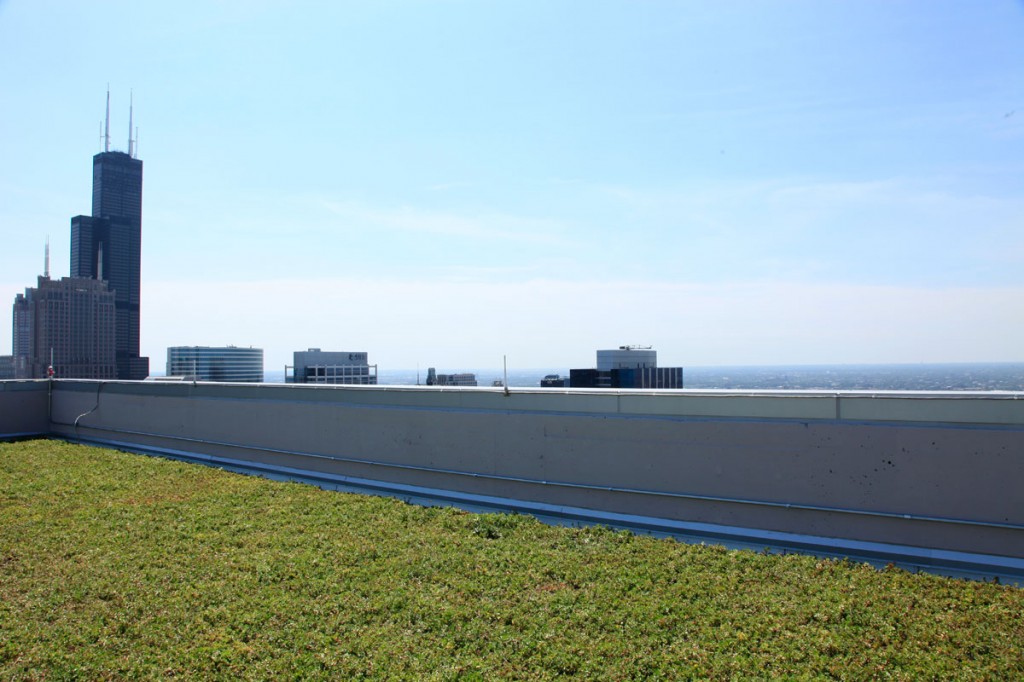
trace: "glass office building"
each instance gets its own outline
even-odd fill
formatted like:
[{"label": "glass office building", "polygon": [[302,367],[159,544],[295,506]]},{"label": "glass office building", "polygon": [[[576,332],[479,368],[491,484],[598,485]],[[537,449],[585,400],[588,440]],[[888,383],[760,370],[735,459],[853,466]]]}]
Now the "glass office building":
[{"label": "glass office building", "polygon": [[167,376],[174,376],[197,381],[228,382],[264,382],[264,366],[263,349],[256,348],[193,346],[168,347],[166,371]]}]

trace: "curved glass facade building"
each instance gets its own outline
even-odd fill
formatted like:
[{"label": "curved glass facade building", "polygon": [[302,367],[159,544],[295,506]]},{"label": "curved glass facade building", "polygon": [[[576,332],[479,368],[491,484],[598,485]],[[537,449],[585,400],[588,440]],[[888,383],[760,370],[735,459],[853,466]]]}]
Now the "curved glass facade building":
[{"label": "curved glass facade building", "polygon": [[243,348],[232,346],[220,347],[198,346],[168,347],[166,372],[167,376],[179,376],[190,380],[222,382],[264,382],[263,348]]}]

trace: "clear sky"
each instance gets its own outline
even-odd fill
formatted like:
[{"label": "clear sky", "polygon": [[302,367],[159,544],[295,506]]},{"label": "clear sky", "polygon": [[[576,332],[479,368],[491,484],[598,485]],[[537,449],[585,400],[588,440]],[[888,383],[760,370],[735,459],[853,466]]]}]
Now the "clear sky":
[{"label": "clear sky", "polygon": [[[143,215],[142,350],[162,372],[168,345],[263,346],[268,370],[280,368],[305,347],[366,351],[382,369],[500,367],[580,367],[593,365],[595,349],[628,344],[654,345],[662,365],[1024,361],[1024,3],[1012,0],[543,1],[267,2],[239,0],[170,3],[0,0],[0,312],[42,271],[44,239],[51,240],[51,275],[68,275],[70,216],[91,212],[91,172],[109,82],[113,142],[126,149],[130,89],[145,169]],[[0,353],[10,353],[10,312],[0,314]]]}]

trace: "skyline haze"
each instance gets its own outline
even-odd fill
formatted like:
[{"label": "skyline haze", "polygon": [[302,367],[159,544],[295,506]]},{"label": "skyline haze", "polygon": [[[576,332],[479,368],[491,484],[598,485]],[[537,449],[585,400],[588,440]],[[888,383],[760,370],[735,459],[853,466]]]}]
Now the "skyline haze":
[{"label": "skyline haze", "polygon": [[[230,345],[263,347],[269,370],[291,363],[292,352],[310,349],[365,351],[380,368],[436,368],[525,367],[586,367],[597,349],[629,344],[654,345],[664,366],[1021,361],[1024,342],[1024,40],[1024,2],[986,2],[544,3],[398,2],[375,4],[297,2],[284,8],[263,2],[178,3],[174,11],[118,1],[101,6],[5,0],[0,7],[0,115],[2,119],[0,298],[9,303],[41,274],[47,235],[53,278],[69,275],[69,216],[86,213],[108,81],[111,89],[112,148],[127,151],[129,91],[146,171],[142,213],[141,352],[159,373],[171,345]],[[11,352],[10,313],[0,324],[0,355]]]}]

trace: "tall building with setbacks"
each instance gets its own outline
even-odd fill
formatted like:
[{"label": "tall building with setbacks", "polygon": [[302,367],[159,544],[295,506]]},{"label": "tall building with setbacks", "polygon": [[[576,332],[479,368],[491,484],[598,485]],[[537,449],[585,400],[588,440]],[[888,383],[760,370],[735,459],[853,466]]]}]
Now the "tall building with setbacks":
[{"label": "tall building with setbacks", "polygon": [[149,358],[140,356],[141,211],[142,207],[142,161],[136,158],[130,108],[128,152],[110,150],[108,91],[104,151],[93,157],[92,216],[78,215],[71,219],[71,276],[55,280],[49,277],[49,246],[47,242],[44,273],[35,286],[16,296],[13,308],[13,355],[1,361],[5,372],[19,378],[41,378],[52,375],[63,378],[121,379],[142,380],[149,375]]},{"label": "tall building with setbacks", "polygon": [[128,153],[109,150],[109,96],[108,92],[108,123],[104,151],[93,156],[92,216],[79,215],[71,218],[71,277],[104,280],[114,293],[116,318],[117,379],[142,380],[149,375],[149,358],[140,356],[141,231],[143,162],[135,156],[130,115]]}]

